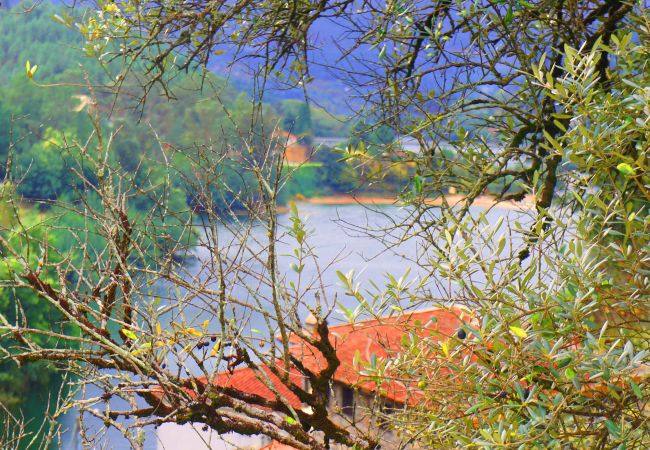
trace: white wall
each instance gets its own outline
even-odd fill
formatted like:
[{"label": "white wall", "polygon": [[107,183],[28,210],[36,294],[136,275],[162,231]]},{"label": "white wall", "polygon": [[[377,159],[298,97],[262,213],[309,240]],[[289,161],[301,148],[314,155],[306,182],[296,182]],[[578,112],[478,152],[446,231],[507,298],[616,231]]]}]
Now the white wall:
[{"label": "white wall", "polygon": [[221,435],[210,429],[207,431],[202,431],[202,425],[193,425],[187,424],[183,425],[169,424],[164,424],[159,427],[157,431],[157,436],[158,440],[157,445],[157,450],[233,450],[237,449],[256,450],[270,443],[270,439],[265,436],[260,435],[252,436],[244,436],[234,433],[229,433]]}]

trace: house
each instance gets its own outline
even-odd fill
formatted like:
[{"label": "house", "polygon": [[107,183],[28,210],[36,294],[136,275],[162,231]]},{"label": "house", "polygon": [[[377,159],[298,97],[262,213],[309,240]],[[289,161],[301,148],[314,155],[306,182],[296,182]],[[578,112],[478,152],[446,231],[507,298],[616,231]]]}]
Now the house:
[{"label": "house", "polygon": [[[416,386],[406,385],[397,381],[391,381],[378,385],[363,375],[364,366],[373,361],[387,358],[401,351],[403,339],[414,333],[425,339],[445,340],[457,333],[462,324],[474,321],[464,309],[455,307],[447,309],[439,308],[404,313],[397,315],[329,326],[329,338],[335,348],[341,364],[334,374],[327,406],[335,422],[345,427],[354,427],[370,434],[381,443],[383,448],[394,448],[398,438],[378,418],[377,411],[385,412],[418,402],[423,396]],[[167,424],[160,427],[158,433],[159,449],[174,449],[181,448],[189,450],[216,449],[220,450],[241,449],[291,449],[264,436],[242,436],[232,433],[221,436],[210,430],[202,430],[199,426]],[[256,394],[268,400],[275,400],[280,396],[294,409],[307,410],[295,394],[264,364],[254,368],[245,366],[217,374],[212,383],[225,389],[234,388],[243,392]],[[324,356],[296,336],[292,334],[290,352],[309,370],[317,374],[328,365]],[[309,391],[308,380],[296,370],[289,373],[290,382]],[[305,322],[305,331],[315,332],[316,320],[311,315]]]},{"label": "house", "polygon": [[301,142],[300,137],[286,131],[281,130],[277,130],[272,133],[272,138],[276,143],[276,144],[284,148],[284,153],[285,163],[289,165],[300,165],[309,161],[313,154],[313,148]]}]

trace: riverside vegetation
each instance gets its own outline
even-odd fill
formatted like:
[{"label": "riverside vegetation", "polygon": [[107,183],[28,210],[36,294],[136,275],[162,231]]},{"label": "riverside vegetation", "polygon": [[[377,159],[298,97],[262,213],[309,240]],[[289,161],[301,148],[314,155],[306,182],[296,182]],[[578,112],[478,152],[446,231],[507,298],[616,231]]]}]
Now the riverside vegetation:
[{"label": "riverside vegetation", "polygon": [[[359,362],[365,377],[377,383],[397,379],[421,393],[423,406],[373,412],[408,445],[414,442],[426,448],[646,448],[650,440],[648,374],[649,225],[650,180],[648,176],[650,15],[645,1],[388,1],[163,1],[148,3],[129,1],[83,3],[89,8],[51,19],[52,7],[40,5],[29,13],[31,24],[21,32],[6,14],[1,18],[14,33],[0,45],[9,54],[1,105],[3,169],[0,288],[3,403],[16,408],[30,384],[47,386],[55,368],[79,391],[52,396],[52,415],[75,408],[122,432],[134,448],[142,448],[142,426],[194,422],[221,432],[260,433],[299,449],[325,449],[334,443],[361,450],[377,447],[377,437],[354,425],[341,426],[326,408],[328,387],[339,362],[328,333],[328,320],[335,320],[338,308],[317,274],[328,266],[319,261],[302,218],[294,208],[288,229],[278,229],[277,208],[300,190],[300,184],[327,184],[332,192],[376,188],[396,194],[407,213],[383,230],[367,230],[389,249],[410,238],[423,240],[411,258],[427,271],[424,278],[410,281],[391,276],[385,285],[358,286],[352,272],[339,279],[358,307],[343,311],[348,320],[434,306],[463,305],[475,319],[447,340],[403,339],[401,351],[390,357]],[[318,169],[306,175],[283,165],[282,144],[270,136],[280,122],[295,129],[306,142],[320,130],[345,130],[302,101],[274,101],[266,83],[301,91],[309,102],[313,69],[326,65],[355,92],[357,121],[348,146],[335,155],[323,151]],[[235,363],[259,371],[260,361],[310,409],[295,411],[278,395],[272,400],[200,382]],[[489,223],[469,213],[472,204],[488,189],[501,201],[533,200],[529,224]],[[3,446],[46,445],[58,435],[56,421],[32,435],[17,416],[7,416]],[[219,57],[248,64],[252,93],[239,94],[207,69]],[[327,366],[318,374],[308,370],[288,351],[297,339],[322,354]],[[199,240],[212,255],[190,274],[180,261]],[[52,47],[16,49],[22,32],[34,36],[47,32]],[[323,56],[315,57],[323,22],[339,35]],[[88,56],[80,70],[55,60],[81,61],[63,42],[77,41]],[[279,241],[294,245],[290,272],[278,265]],[[406,153],[392,143],[399,134],[415,139],[423,151]],[[268,325],[262,333],[245,333],[242,325],[254,313]],[[316,333],[305,333],[299,311],[313,314]],[[310,390],[291,381],[291,370],[310,380]],[[450,187],[465,195],[454,205],[444,200]],[[88,383],[102,391],[93,398],[79,397]],[[200,308],[210,317],[199,324],[189,309]],[[314,266],[315,277],[302,278],[305,265]],[[125,401],[124,410],[111,407],[115,397]]]}]

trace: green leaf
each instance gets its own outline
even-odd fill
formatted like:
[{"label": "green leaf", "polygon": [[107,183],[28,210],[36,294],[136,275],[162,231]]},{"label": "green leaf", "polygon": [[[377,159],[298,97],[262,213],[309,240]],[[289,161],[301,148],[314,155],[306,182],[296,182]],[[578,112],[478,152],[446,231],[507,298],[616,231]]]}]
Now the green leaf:
[{"label": "green leaf", "polygon": [[353,357],[353,365],[355,368],[361,365],[361,359],[360,352],[357,348]]},{"label": "green leaf", "polygon": [[514,326],[510,326],[509,328],[512,333],[521,338],[525,338],[528,337],[526,331],[519,327]]},{"label": "green leaf", "polygon": [[137,340],[138,339],[136,334],[132,331],[126,328],[122,328],[124,329],[121,329],[121,333],[126,337],[133,340]]},{"label": "green leaf", "polygon": [[53,19],[53,20],[63,25],[68,25],[67,21],[64,18],[57,14],[55,14],[50,17]]},{"label": "green leaf", "polygon": [[570,367],[567,367],[564,372],[566,377],[569,381],[571,381],[575,378],[576,374],[574,370]]},{"label": "green leaf", "polygon": [[632,380],[630,380],[630,385],[634,393],[639,399],[643,399],[643,394],[638,384],[636,383]]},{"label": "green leaf", "polygon": [[422,180],[421,176],[416,174],[413,179],[414,183],[415,192],[417,193],[421,193],[422,191]]},{"label": "green leaf", "polygon": [[622,174],[626,176],[630,176],[634,174],[635,170],[633,167],[626,163],[619,163],[616,168]]},{"label": "green leaf", "polygon": [[613,436],[618,437],[620,434],[621,430],[619,426],[610,420],[608,418],[605,422],[606,427]]},{"label": "green leaf", "polygon": [[292,417],[286,417],[286,422],[291,425],[295,424],[298,422]]},{"label": "green leaf", "polygon": [[506,25],[507,25],[511,24],[514,18],[514,11],[512,7],[513,6],[509,6],[505,17],[504,20]]},{"label": "green leaf", "polygon": [[506,239],[504,235],[501,235],[498,241],[498,244],[496,254],[499,255],[500,255],[505,247],[506,241]]}]

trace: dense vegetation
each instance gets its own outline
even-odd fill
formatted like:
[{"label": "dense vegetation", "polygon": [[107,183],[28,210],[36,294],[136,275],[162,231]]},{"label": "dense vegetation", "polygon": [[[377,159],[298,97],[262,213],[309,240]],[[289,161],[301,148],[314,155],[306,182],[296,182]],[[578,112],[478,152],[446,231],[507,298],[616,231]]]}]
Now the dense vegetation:
[{"label": "dense vegetation", "polygon": [[[649,390],[650,206],[648,169],[650,15],[645,2],[590,0],[387,2],[294,2],[289,8],[284,0],[213,2],[165,0],[152,2],[98,3],[78,24],[84,50],[104,63],[86,68],[89,78],[116,87],[87,87],[78,68],[43,76],[41,70],[10,80],[0,109],[21,114],[10,126],[2,199],[7,218],[1,224],[2,350],[16,361],[57,363],[83,381],[96,384],[100,393],[82,401],[65,400],[120,431],[138,449],[142,426],[193,422],[222,433],[263,434],[296,448],[325,450],[333,443],[357,449],[375,450],[387,428],[396,432],[401,444],[415,443],[425,448],[645,448],[649,440],[648,407]],[[383,358],[362,354],[354,359],[360,374],[378,387],[372,414],[383,420],[381,430],[340,422],[328,404],[333,375],[341,364],[327,324],[339,307],[320,277],[323,267],[297,208],[292,208],[288,230],[278,226],[278,206],[294,194],[352,190],[360,184],[398,189],[405,213],[385,230],[374,230],[388,250],[411,238],[419,243],[410,258],[428,272],[413,282],[389,273],[386,285],[359,286],[353,272],[338,277],[357,307],[343,312],[350,318],[396,314],[413,308],[463,306],[461,329],[436,336],[429,324],[411,323],[398,346]],[[324,152],[311,164],[287,167],[271,138],[278,122],[308,144],[322,129],[338,129],[307,102],[291,100],[271,104],[231,90],[219,77],[197,70],[221,55],[254,62],[255,87],[271,78],[289,88],[310,88],[314,30],[320,21],[345,31],[338,45],[343,76],[366,100],[348,146],[337,154]],[[471,207],[487,189],[500,201],[531,201],[517,220],[492,223]],[[274,394],[271,398],[212,382],[220,371],[246,367]],[[382,410],[382,384],[396,379],[417,397],[418,403]],[[191,271],[177,261],[195,245],[197,221],[207,256]],[[396,135],[410,135],[425,151],[407,153],[393,143]],[[305,406],[293,408],[269,379],[269,372]],[[321,371],[310,370],[295,349],[316,353],[322,362]],[[453,205],[444,194],[452,187],[465,196]],[[314,326],[307,330],[299,316],[309,310]],[[124,409],[112,409],[112,398],[126,400]],[[313,280],[303,274],[307,265],[315,267]],[[267,329],[249,328],[253,316]],[[279,256],[293,261],[286,270]]]},{"label": "dense vegetation", "polygon": [[[77,243],[71,230],[84,226],[80,215],[60,207],[61,202],[100,201],[88,192],[89,185],[97,185],[96,157],[80,154],[77,144],[95,133],[92,114],[112,110],[111,118],[102,121],[105,132],[117,131],[108,163],[112,167],[121,169],[130,188],[149,192],[128,204],[133,214],[145,214],[150,208],[169,166],[175,173],[168,200],[172,211],[200,211],[205,207],[187,182],[192,176],[190,160],[201,157],[222,158],[223,162],[211,187],[215,200],[212,207],[244,209],[239,203],[243,191],[255,188],[249,179],[238,176],[237,158],[224,158],[226,148],[238,145],[239,133],[248,131],[248,122],[254,107],[249,97],[228,87],[225,80],[211,73],[205,77],[186,75],[174,81],[176,99],[171,102],[163,96],[150,96],[144,106],[124,95],[118,98],[100,86],[108,84],[117,65],[100,66],[95,59],[83,56],[81,35],[62,24],[67,18],[65,10],[46,3],[25,14],[20,6],[11,10],[0,10],[0,57],[3,61],[0,82],[0,180],[14,180],[3,185],[3,225],[11,231],[19,222],[9,219],[15,214],[36,241],[43,238],[44,229],[39,223],[56,223],[56,228],[48,230],[47,240],[61,257],[81,258],[74,250]],[[282,204],[295,195],[310,196],[350,191],[359,185],[356,168],[337,165],[340,154],[324,149],[316,153],[314,161],[301,167],[284,169],[291,179],[277,200]],[[268,140],[273,129],[278,126],[297,134],[308,144],[313,135],[344,136],[347,132],[343,122],[317,107],[310,108],[305,101],[272,99],[277,108],[266,105],[263,123],[256,133]],[[31,401],[29,396],[43,397],[49,395],[55,374],[41,363],[28,364],[22,368],[10,361],[0,365],[0,402],[14,409]],[[63,318],[38,300],[38,296],[25,290],[0,289],[0,310],[11,324],[24,314],[15,309],[15,299],[20,298],[31,327],[46,329]],[[24,74],[26,61],[39,66],[34,78],[41,85],[57,85],[53,87],[39,87]],[[136,77],[125,79],[121,87],[123,94],[139,89]],[[11,196],[20,208],[14,212],[6,200]],[[105,242],[98,236],[91,239],[97,249]],[[5,277],[12,265],[5,259],[2,270]],[[165,148],[172,159],[167,167],[163,163]],[[173,241],[181,238],[174,227],[169,227]],[[160,218],[152,218],[154,226],[162,226]],[[222,185],[230,186],[227,193],[221,191]],[[13,173],[6,178],[6,167]]]}]

